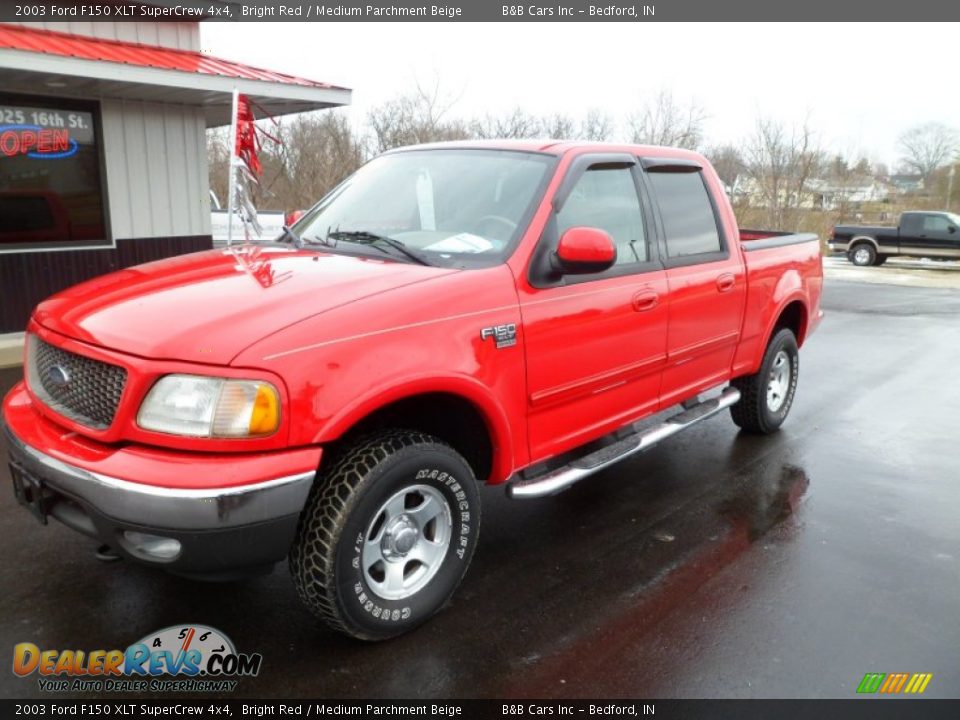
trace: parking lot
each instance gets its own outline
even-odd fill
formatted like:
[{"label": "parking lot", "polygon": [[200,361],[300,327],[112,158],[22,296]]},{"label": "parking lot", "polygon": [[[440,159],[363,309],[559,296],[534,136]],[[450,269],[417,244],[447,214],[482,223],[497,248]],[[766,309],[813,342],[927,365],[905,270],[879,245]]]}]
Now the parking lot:
[{"label": "parking lot", "polygon": [[[119,649],[154,630],[188,621],[213,625],[231,637],[240,651],[264,654],[260,677],[241,680],[236,697],[851,697],[865,672],[933,672],[926,697],[956,697],[960,692],[960,622],[960,494],[957,449],[960,384],[953,380],[960,346],[960,275],[922,287],[863,282],[839,263],[829,263],[824,305],[827,317],[801,353],[801,377],[796,403],[784,431],[772,437],[741,436],[726,414],[552,498],[510,502],[498,488],[485,488],[483,529],[473,566],[448,610],[411,635],[380,645],[354,643],[325,630],[300,606],[285,567],[263,577],[232,584],[200,584],[122,562],[105,564],[94,559],[94,544],[54,522],[45,528],[14,503],[1,450],[0,539],[6,555],[0,566],[0,652],[26,640],[45,648]],[[0,692],[5,697],[41,696],[36,681],[0,672]],[[15,383],[20,370],[0,370],[0,391]],[[855,273],[906,271],[892,264]]]}]

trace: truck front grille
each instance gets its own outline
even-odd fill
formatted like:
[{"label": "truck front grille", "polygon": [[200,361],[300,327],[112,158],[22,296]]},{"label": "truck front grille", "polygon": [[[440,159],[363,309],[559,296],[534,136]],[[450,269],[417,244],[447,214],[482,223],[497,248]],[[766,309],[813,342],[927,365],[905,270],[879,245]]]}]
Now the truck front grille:
[{"label": "truck front grille", "polygon": [[127,378],[127,373],[124,368],[103,362],[53,346],[34,335],[30,335],[28,341],[28,380],[30,388],[38,398],[56,412],[78,423],[102,431],[112,424]]}]

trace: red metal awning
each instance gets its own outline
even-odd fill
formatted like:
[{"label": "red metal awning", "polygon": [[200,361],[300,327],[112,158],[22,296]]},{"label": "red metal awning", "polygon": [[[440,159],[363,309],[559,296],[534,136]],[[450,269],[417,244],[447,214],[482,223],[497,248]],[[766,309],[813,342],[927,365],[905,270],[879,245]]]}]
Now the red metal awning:
[{"label": "red metal awning", "polygon": [[83,36],[18,25],[0,23],[0,87],[14,91],[28,91],[36,86],[38,73],[42,80],[54,77],[69,79],[67,85],[78,94],[91,93],[102,96],[198,104],[207,108],[208,124],[213,125],[228,122],[222,113],[228,101],[224,96],[235,88],[248,94],[275,114],[317,109],[350,103],[350,91],[342,87],[218,58],[201,52]]},{"label": "red metal awning", "polygon": [[0,48],[19,50],[82,59],[225,77],[322,88],[338,88],[333,85],[229,61],[198,52],[81,36],[14,25],[0,24]]}]

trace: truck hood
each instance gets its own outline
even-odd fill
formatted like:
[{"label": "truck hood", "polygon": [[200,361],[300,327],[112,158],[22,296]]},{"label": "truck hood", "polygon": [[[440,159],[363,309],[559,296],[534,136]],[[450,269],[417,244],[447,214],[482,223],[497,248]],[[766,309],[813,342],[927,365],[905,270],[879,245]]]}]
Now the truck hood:
[{"label": "truck hood", "polygon": [[69,288],[38,305],[33,319],[44,327],[77,340],[142,357],[226,365],[249,345],[283,328],[336,307],[397,288],[455,272],[450,269],[427,267],[384,259],[338,255],[268,246],[243,246],[182,256],[118,271]]}]

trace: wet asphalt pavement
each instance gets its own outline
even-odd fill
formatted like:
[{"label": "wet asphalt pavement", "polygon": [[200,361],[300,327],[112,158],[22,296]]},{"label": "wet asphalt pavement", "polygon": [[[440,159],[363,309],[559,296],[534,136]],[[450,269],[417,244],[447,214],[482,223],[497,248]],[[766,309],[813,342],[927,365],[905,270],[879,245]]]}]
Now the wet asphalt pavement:
[{"label": "wet asphalt pavement", "polygon": [[[31,641],[43,648],[122,648],[154,630],[189,621],[211,625],[231,636],[239,651],[264,654],[262,674],[241,682],[236,697],[834,697],[851,698],[864,672],[931,672],[927,697],[960,697],[960,458],[958,452],[960,384],[953,379],[960,360],[960,291],[828,282],[824,306],[828,316],[802,352],[797,400],[783,432],[771,437],[741,436],[725,413],[550,500],[509,501],[499,488],[485,488],[482,536],[472,567],[449,609],[411,635],[379,645],[355,643],[325,630],[300,606],[284,566],[267,576],[231,584],[202,584],[123,562],[104,564],[93,558],[93,543],[54,522],[45,528],[14,502],[1,449],[0,663],[8,664],[14,643]],[[22,679],[0,670],[0,697],[41,696],[35,677]],[[0,390],[10,388],[20,371],[2,370]]]}]

